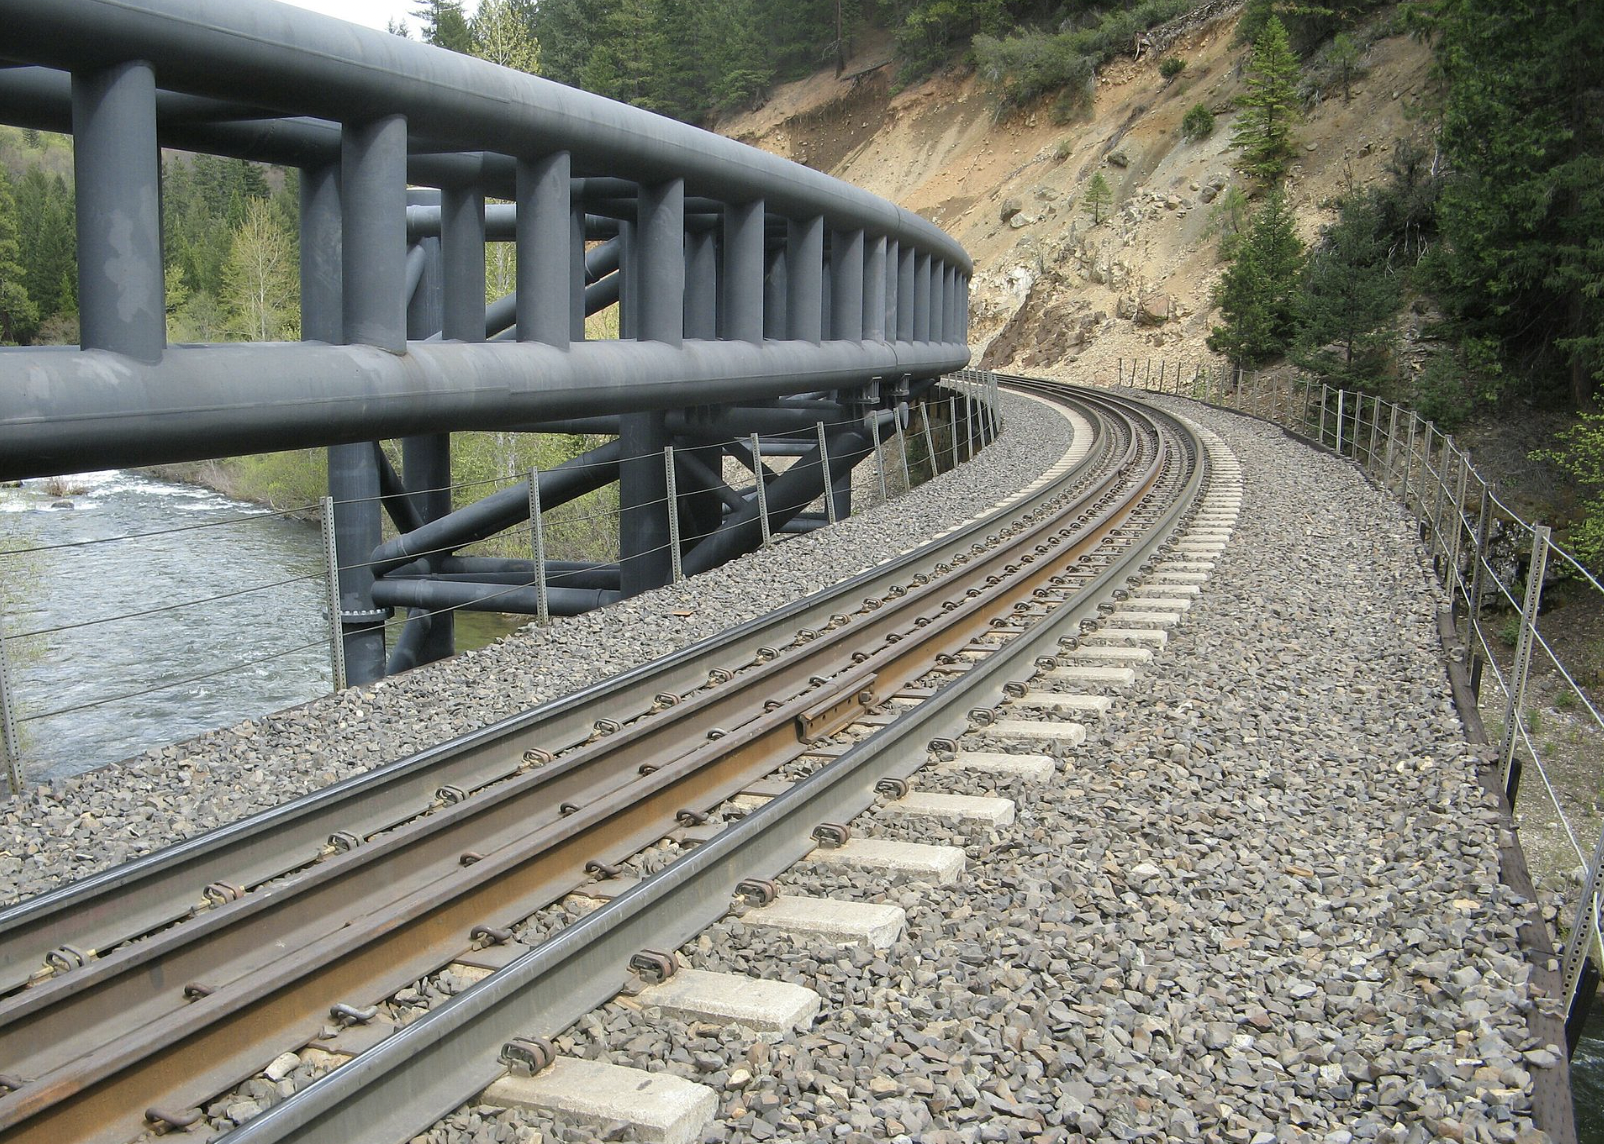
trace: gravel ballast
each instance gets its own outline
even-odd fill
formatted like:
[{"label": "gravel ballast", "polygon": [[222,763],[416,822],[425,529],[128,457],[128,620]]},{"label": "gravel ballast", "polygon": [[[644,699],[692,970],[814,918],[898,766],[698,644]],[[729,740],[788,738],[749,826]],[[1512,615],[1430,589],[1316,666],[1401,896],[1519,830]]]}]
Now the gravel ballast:
[{"label": "gravel ballast", "polygon": [[1069,444],[1070,423],[1031,399],[1004,394],[1004,416],[1030,431],[1007,434],[965,465],[881,506],[872,458],[854,471],[857,514],[833,527],[797,536],[685,582],[543,628],[532,624],[493,644],[376,684],[355,688],[71,778],[28,785],[4,813],[6,840],[0,851],[0,903],[31,896],[486,725],[671,652],[867,569],[1015,492],[1061,458]]},{"label": "gravel ballast", "polygon": [[[1443,675],[1434,617],[1442,601],[1425,572],[1411,523],[1346,464],[1309,450],[1263,424],[1178,405],[1224,437],[1244,468],[1243,518],[1194,608],[1049,784],[922,771],[915,787],[1018,799],[1016,822],[992,831],[900,822],[874,811],[853,824],[858,835],[964,845],[971,861],[956,884],[935,886],[803,863],[780,878],[780,891],[896,904],[907,910],[907,934],[883,951],[761,931],[729,916],[680,951],[689,966],[788,980],[820,991],[824,1008],[813,1028],[769,1045],[744,1031],[686,1022],[620,1000],[590,1015],[557,1041],[560,1051],[683,1076],[719,1090],[719,1114],[703,1138],[921,1142],[1199,1140],[1244,1144],[1463,1141],[1542,1144],[1529,1116],[1533,1072],[1560,1065],[1562,1049],[1532,1042],[1526,1027],[1529,970],[1516,943],[1517,900],[1499,881],[1500,815],[1480,790]],[[464,1109],[428,1135],[428,1140],[594,1139],[594,1131],[526,1114]]]},{"label": "gravel ballast", "polygon": [[[1235,534],[1180,625],[1046,784],[956,772],[920,772],[915,789],[1015,798],[1015,821],[998,829],[945,827],[872,812],[854,823],[855,834],[964,846],[969,867],[954,884],[935,886],[803,862],[779,879],[781,892],[896,904],[907,912],[907,932],[885,951],[770,933],[727,916],[680,951],[686,965],[786,980],[818,990],[824,1006],[812,1029],[777,1039],[681,1020],[621,999],[589,1015],[557,1040],[562,1052],[681,1076],[717,1089],[720,1110],[703,1138],[921,1142],[1137,1140],[1418,1144],[1439,1140],[1542,1144],[1529,1116],[1533,1071],[1558,1066],[1564,1052],[1528,1037],[1529,972],[1516,940],[1518,900],[1498,881],[1501,817],[1481,791],[1444,676],[1434,617],[1443,600],[1425,571],[1411,522],[1346,463],[1314,452],[1262,424],[1177,401],[1173,407],[1220,434],[1242,464],[1243,509]],[[524,632],[484,652],[197,741],[183,749],[30,793],[12,830],[39,851],[25,858],[24,891],[105,863],[107,845],[148,848],[178,812],[190,830],[209,824],[194,808],[220,801],[234,818],[295,780],[312,787],[543,698],[565,658],[619,656],[601,675],[637,663],[872,562],[952,518],[976,512],[1056,459],[1046,419],[1014,417],[1031,432],[1011,434],[967,471],[824,533],[580,621],[585,634]],[[422,1138],[444,1142],[596,1139],[596,1128],[561,1125],[526,1112],[464,1108]]]}]

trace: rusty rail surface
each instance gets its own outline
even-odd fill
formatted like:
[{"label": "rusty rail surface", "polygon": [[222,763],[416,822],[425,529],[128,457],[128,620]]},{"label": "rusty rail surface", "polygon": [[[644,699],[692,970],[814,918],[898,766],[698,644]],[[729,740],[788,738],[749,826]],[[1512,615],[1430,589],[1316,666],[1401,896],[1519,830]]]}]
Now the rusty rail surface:
[{"label": "rusty rail surface", "polygon": [[363,1009],[449,963],[472,947],[476,930],[508,926],[588,882],[597,870],[652,843],[851,724],[995,629],[1017,629],[1074,583],[1076,561],[1139,552],[1134,523],[1166,476],[1173,485],[1180,459],[1151,413],[1132,414],[1118,401],[1081,399],[1109,442],[1094,473],[1076,472],[1031,511],[939,564],[936,577],[914,573],[782,649],[763,644],[748,665],[686,691],[666,691],[633,718],[598,722],[585,742],[543,737],[540,723],[518,729],[518,763],[474,787],[444,786],[425,813],[335,836],[319,861],[254,888],[218,881],[195,916],[36,983],[0,1001],[0,1070],[18,1085],[0,1098],[0,1130],[19,1140],[127,1140],[146,1127],[147,1109],[190,1109],[319,1035],[333,1008]]}]

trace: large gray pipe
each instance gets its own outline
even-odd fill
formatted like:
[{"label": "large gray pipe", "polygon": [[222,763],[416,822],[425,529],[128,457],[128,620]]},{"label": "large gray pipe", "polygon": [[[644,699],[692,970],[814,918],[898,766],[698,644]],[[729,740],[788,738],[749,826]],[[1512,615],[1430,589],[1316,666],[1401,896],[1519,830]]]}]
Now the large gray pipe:
[{"label": "large gray pipe", "polygon": [[158,364],[146,364],[118,354],[59,347],[0,349],[0,480],[76,472],[90,455],[103,467],[124,467],[468,429],[487,429],[574,417],[738,402],[827,388],[850,389],[891,374],[933,375],[953,371],[968,361],[967,346],[956,344],[685,342],[681,347],[651,342],[601,341],[576,343],[565,351],[535,343],[410,343],[406,355],[365,346],[331,346],[318,343],[232,344],[169,347]]},{"label": "large gray pipe", "polygon": [[[508,587],[503,585],[415,580],[378,580],[374,586],[374,599],[379,606],[437,611],[452,609],[504,612],[533,615],[538,613],[538,590],[533,587]],[[622,599],[620,592],[596,589],[554,587],[547,590],[549,612],[555,615],[576,615]]]},{"label": "large gray pipe", "polygon": [[[374,575],[382,575],[420,558],[449,553],[457,548],[486,538],[529,517],[528,485],[518,484],[501,490],[412,531],[375,547],[369,564]],[[621,449],[615,440],[538,474],[543,508],[557,505],[615,481]]]}]

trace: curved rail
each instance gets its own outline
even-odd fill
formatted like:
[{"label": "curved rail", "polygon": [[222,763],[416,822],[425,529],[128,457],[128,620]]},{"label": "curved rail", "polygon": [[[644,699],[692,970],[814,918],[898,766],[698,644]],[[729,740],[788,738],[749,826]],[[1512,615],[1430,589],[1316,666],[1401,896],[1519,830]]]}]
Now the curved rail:
[{"label": "curved rail", "polygon": [[[138,1111],[128,1107],[158,1091],[184,1101],[202,1099],[264,1051],[302,1043],[331,998],[381,996],[452,958],[473,920],[504,924],[583,882],[585,865],[660,838],[676,811],[714,804],[772,766],[774,755],[847,723],[922,672],[930,654],[956,652],[1024,602],[1062,565],[1122,529],[1165,472],[1188,471],[1148,429],[1118,449],[1081,495],[1054,492],[1052,505],[1003,530],[1035,544],[1035,552],[953,553],[950,574],[905,588],[894,579],[884,602],[873,598],[792,653],[768,656],[724,685],[703,689],[552,761],[536,753],[534,769],[456,796],[432,813],[362,839],[301,876],[258,893],[227,893],[196,920],[14,996],[0,1013],[7,1068],[39,1079],[0,1099],[0,1123],[47,1138],[97,1138]],[[1121,537],[1125,567],[1166,534],[1162,526],[1136,545]],[[762,716],[741,715],[753,696],[791,696]],[[253,1040],[248,1046],[218,1017],[248,1014]],[[316,936],[331,907],[314,908],[325,897],[343,923],[323,937]],[[140,1030],[131,1040],[111,1043],[118,1027]],[[162,1063],[129,1073],[144,1052]],[[414,874],[402,874],[392,860],[410,855]],[[548,834],[556,851],[523,840]],[[472,845],[475,861],[461,868],[456,859]]]}]

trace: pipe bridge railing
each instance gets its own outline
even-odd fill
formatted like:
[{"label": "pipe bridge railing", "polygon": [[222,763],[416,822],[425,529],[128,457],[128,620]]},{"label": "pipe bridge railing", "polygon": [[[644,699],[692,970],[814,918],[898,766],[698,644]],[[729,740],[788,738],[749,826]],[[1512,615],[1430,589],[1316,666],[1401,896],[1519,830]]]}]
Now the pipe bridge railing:
[{"label": "pipe bridge railing", "polygon": [[[697,129],[510,69],[264,0],[1,0],[0,122],[73,134],[82,346],[0,350],[0,479],[328,445],[337,540],[345,665],[353,683],[385,674],[383,556],[383,511],[404,535],[432,527],[434,551],[476,531],[448,499],[451,431],[586,432],[616,437],[617,464],[598,467],[619,489],[619,589],[626,596],[667,582],[677,557],[697,567],[755,547],[759,532],[715,475],[725,455],[741,460],[754,432],[814,474],[811,492],[850,512],[850,468],[870,453],[885,417],[907,426],[910,407],[945,373],[965,366],[970,259],[954,240],[911,212],[817,172]],[[160,147],[299,167],[302,342],[171,346],[166,339]],[[486,306],[486,244],[516,248],[515,292]],[[661,504],[670,486],[700,554],[674,546]],[[416,663],[451,654],[451,625],[436,623],[416,651]],[[619,338],[587,341],[585,316],[616,306]],[[374,441],[401,438],[401,470],[388,466]],[[579,495],[590,479],[568,474],[552,496]],[[825,439],[804,443],[818,421],[840,426]],[[666,448],[686,459],[670,471],[660,461]],[[413,577],[439,574],[426,560]]]}]

